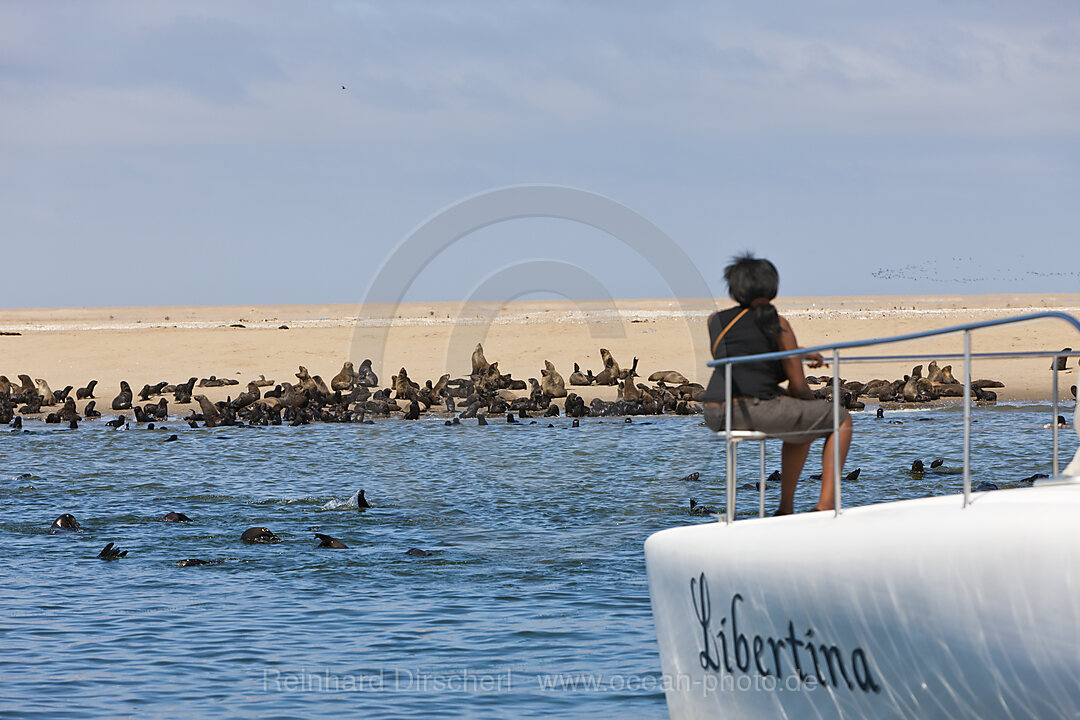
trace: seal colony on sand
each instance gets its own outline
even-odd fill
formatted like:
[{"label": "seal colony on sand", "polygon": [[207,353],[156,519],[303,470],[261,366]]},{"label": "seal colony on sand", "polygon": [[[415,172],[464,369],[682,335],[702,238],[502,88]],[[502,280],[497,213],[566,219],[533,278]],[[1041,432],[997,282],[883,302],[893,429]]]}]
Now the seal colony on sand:
[{"label": "seal colony on sand", "polygon": [[[471,374],[455,378],[446,372],[436,380],[414,381],[404,366],[382,388],[368,358],[357,366],[346,360],[327,386],[322,377],[300,365],[294,382],[272,383],[263,373],[246,384],[246,389],[217,402],[204,394],[194,394],[195,387],[222,388],[239,385],[238,380],[211,375],[199,381],[196,376],[180,382],[157,380],[143,384],[137,404],[128,380],[120,380],[120,390],[111,403],[113,411],[131,411],[136,425],[168,420],[171,406],[199,405],[181,417],[190,427],[305,425],[316,422],[370,424],[371,418],[396,416],[413,421],[434,412],[451,415],[450,426],[471,418],[486,426],[488,417],[515,415],[511,422],[536,416],[581,418],[662,414],[691,415],[701,413],[704,388],[673,368],[651,372],[647,383],[639,381],[637,356],[629,368],[623,368],[608,348],[599,348],[603,366],[595,376],[591,369],[583,373],[578,362],[569,377],[569,387],[615,387],[615,400],[593,397],[588,403],[576,392],[568,392],[567,382],[552,361],[545,359],[538,378],[516,379],[487,358],[479,342],[470,356]],[[45,380],[20,373],[17,384],[0,375],[0,422],[12,425],[23,416],[46,413],[46,421],[77,429],[79,420],[101,417],[93,400],[97,379],[74,391],[70,384],[55,392]],[[885,404],[920,403],[963,396],[963,387],[953,375],[951,366],[940,367],[932,360],[925,375],[921,364],[897,380],[841,381],[841,403],[848,409],[864,409],[863,396]],[[980,403],[993,403],[998,398],[992,389],[1004,387],[1000,381],[983,379],[972,381],[972,397]],[[822,386],[813,392],[815,397],[832,400],[831,376],[807,377],[809,383]],[[106,423],[120,430],[127,427],[126,415]]]}]

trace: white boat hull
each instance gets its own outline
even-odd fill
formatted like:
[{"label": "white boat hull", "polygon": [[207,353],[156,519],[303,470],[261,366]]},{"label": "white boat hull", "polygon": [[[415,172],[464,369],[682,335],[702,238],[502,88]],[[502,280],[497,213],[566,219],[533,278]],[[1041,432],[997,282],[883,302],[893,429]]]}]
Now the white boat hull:
[{"label": "white boat hull", "polygon": [[849,509],[837,518],[831,512],[679,527],[652,535],[645,546],[651,597],[671,718],[901,718],[1076,717],[1080,709],[1080,482],[974,494],[971,506],[962,509],[962,496],[928,498]]}]

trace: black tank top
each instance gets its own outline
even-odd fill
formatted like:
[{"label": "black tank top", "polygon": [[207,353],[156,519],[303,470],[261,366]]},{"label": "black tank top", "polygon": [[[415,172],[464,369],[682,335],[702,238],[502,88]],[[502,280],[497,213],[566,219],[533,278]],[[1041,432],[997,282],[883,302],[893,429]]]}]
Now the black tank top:
[{"label": "black tank top", "polygon": [[[758,326],[751,312],[747,312],[732,325],[718,345],[716,341],[719,334],[745,308],[738,306],[712,314],[708,322],[711,344],[714,359],[774,352],[776,348],[772,347],[767,338]],[[779,386],[786,378],[781,361],[767,361],[732,365],[732,397],[754,397],[762,399],[769,399],[784,394]],[[711,402],[725,402],[725,367],[716,367],[704,394],[704,400]]]}]

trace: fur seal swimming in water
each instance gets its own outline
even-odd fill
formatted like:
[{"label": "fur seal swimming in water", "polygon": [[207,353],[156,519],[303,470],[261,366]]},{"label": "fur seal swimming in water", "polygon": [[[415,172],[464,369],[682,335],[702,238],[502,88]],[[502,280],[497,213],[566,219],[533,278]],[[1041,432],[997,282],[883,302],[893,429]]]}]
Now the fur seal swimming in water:
[{"label": "fur seal swimming in water", "polygon": [[[853,471],[844,476],[843,481],[852,481],[857,479],[861,473],[861,468],[857,468]],[[815,474],[810,476],[810,480],[821,480],[823,475],[819,474]]]},{"label": "fur seal swimming in water", "polygon": [[910,470],[910,474],[923,474],[925,469],[924,468],[924,462],[920,459],[916,459],[912,464]]},{"label": "fur seal swimming in water", "polygon": [[126,410],[131,409],[131,405],[133,397],[132,391],[127,381],[122,380],[120,384],[121,389],[119,394],[113,400],[111,406],[112,410]]},{"label": "fur seal swimming in water", "polygon": [[61,532],[78,532],[81,526],[73,515],[65,513],[54,520],[50,529],[50,533],[55,534]]},{"label": "fur seal swimming in water", "polygon": [[944,464],[944,458],[937,458],[931,462],[931,468],[936,469],[940,467]]},{"label": "fur seal swimming in water", "polygon": [[159,520],[162,522],[191,522],[191,518],[182,513],[173,512],[169,512]]},{"label": "fur seal swimming in water", "polygon": [[177,562],[177,567],[188,567],[205,565],[222,564],[226,561],[222,559],[208,560],[194,558],[190,559],[185,559]]},{"label": "fur seal swimming in water", "polygon": [[415,557],[431,557],[434,553],[417,548],[410,548],[404,553],[408,556]]},{"label": "fur seal swimming in water", "polygon": [[327,534],[315,533],[315,537],[320,540],[318,548],[347,549],[348,547],[345,543]]},{"label": "fur seal swimming in water", "polygon": [[692,515],[714,515],[719,514],[714,507],[698,504],[695,498],[690,498],[689,503],[689,513]]},{"label": "fur seal swimming in water", "polygon": [[127,420],[125,415],[121,414],[118,418],[107,422],[106,425],[118,429],[127,424]]},{"label": "fur seal swimming in water", "polygon": [[280,542],[281,540],[278,536],[268,529],[264,527],[253,527],[244,531],[240,537],[241,541],[250,544],[263,544]]},{"label": "fur seal swimming in water", "polygon": [[682,478],[682,481],[698,481],[700,478],[700,472],[695,471],[686,476]]},{"label": "fur seal swimming in water", "polygon": [[974,488],[974,492],[980,492],[991,491],[1000,489],[995,483],[986,481],[978,483],[980,484]]},{"label": "fur seal swimming in water", "polygon": [[110,541],[100,552],[97,556],[98,559],[106,560],[107,561],[127,557],[127,550],[121,551],[119,547]]}]

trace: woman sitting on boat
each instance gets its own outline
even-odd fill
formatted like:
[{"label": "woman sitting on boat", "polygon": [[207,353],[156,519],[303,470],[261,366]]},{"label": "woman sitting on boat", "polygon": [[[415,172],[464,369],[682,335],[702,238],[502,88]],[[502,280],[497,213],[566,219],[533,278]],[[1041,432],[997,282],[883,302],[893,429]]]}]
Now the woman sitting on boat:
[{"label": "woman sitting on boat", "polygon": [[[732,430],[757,430],[783,440],[781,501],[776,516],[794,513],[794,494],[813,439],[826,438],[822,463],[822,489],[815,510],[831,510],[834,506],[833,443],[839,442],[841,471],[851,443],[852,421],[846,409],[841,408],[838,438],[833,435],[833,402],[812,397],[801,363],[806,359],[813,368],[825,364],[818,353],[776,360],[732,365]],[[789,323],[777,313],[772,301],[777,295],[779,280],[777,269],[771,262],[748,254],[735,257],[724,273],[730,296],[739,305],[713,314],[708,321],[713,358],[742,356],[797,349],[798,345]],[[725,430],[725,368],[716,367],[705,393],[705,421],[713,431]],[[779,384],[787,381],[786,391]]]}]

